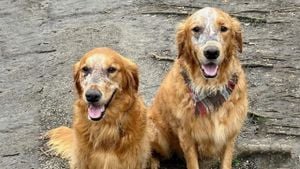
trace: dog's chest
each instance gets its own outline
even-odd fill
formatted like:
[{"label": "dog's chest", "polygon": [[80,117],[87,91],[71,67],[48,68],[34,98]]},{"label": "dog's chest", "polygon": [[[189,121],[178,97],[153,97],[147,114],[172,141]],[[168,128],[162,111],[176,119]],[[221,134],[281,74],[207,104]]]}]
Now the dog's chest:
[{"label": "dog's chest", "polygon": [[198,146],[198,150],[200,154],[204,154],[206,156],[213,156],[220,153],[224,147],[234,135],[238,132],[238,128],[236,123],[239,119],[235,116],[229,115],[227,114],[232,114],[232,112],[227,112],[225,108],[221,108],[221,109],[215,112],[210,113],[203,117],[199,116],[195,117],[194,121],[191,124],[191,129],[192,137],[195,141],[196,145]]}]

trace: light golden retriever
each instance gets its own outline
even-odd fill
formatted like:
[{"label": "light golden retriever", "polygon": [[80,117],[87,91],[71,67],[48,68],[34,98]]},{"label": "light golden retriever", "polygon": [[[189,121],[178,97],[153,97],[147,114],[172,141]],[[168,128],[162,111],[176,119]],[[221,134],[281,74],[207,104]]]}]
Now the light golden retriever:
[{"label": "light golden retriever", "polygon": [[216,157],[221,159],[221,169],[230,169],[232,161],[235,140],[238,135],[246,117],[248,104],[245,74],[238,59],[237,52],[242,52],[242,37],[240,25],[238,21],[219,9],[207,7],[198,11],[186,19],[179,27],[176,38],[177,42],[179,55],[157,92],[152,105],[149,110],[149,117],[154,127],[153,132],[152,147],[155,152],[164,157],[169,157],[173,151],[183,155],[188,169],[199,169],[201,165],[201,159]]},{"label": "light golden retriever", "polygon": [[48,132],[50,147],[63,157],[69,160],[71,169],[144,169],[150,154],[150,144],[148,136],[147,117],[146,110],[143,102],[138,95],[138,73],[137,66],[129,60],[109,48],[96,48],[85,54],[81,60],[74,65],[74,80],[78,95],[74,105],[74,112],[73,127],[69,128],[63,126],[52,130]]}]

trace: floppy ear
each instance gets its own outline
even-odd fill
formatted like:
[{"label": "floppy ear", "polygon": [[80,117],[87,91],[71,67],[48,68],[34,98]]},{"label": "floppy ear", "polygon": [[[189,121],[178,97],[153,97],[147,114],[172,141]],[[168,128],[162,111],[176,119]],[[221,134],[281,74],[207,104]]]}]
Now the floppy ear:
[{"label": "floppy ear", "polygon": [[242,53],[243,44],[242,33],[240,23],[237,19],[233,18],[233,27],[234,35],[238,52]]},{"label": "floppy ear", "polygon": [[185,44],[186,46],[185,41],[186,37],[185,24],[183,21],[182,24],[181,22],[177,29],[176,38],[176,42],[178,51],[178,55],[177,58],[180,58],[185,51],[184,52],[185,48]]},{"label": "floppy ear", "polygon": [[81,96],[82,92],[82,89],[80,83],[80,62],[77,62],[77,63],[73,65],[73,77],[76,89],[79,96]]},{"label": "floppy ear", "polygon": [[125,67],[125,73],[124,77],[125,76],[124,88],[125,92],[127,90],[131,92],[136,92],[138,91],[139,83],[138,70],[137,65],[133,63],[128,63],[130,64]]}]

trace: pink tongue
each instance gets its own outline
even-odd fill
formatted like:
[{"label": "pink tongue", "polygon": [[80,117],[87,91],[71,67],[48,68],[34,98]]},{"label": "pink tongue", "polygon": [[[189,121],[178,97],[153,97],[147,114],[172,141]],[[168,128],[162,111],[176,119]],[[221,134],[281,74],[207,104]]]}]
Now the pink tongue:
[{"label": "pink tongue", "polygon": [[209,76],[215,76],[217,74],[218,66],[219,65],[213,64],[205,64],[207,65],[202,65],[202,69],[203,69],[205,74]]},{"label": "pink tongue", "polygon": [[95,118],[93,119],[97,118],[100,118],[105,109],[105,107],[103,106],[96,106],[90,105],[88,108],[88,114],[90,118]]}]

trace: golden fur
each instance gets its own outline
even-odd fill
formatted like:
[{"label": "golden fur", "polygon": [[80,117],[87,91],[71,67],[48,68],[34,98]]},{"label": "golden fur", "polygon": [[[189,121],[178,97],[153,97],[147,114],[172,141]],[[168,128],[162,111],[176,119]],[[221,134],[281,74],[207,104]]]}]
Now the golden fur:
[{"label": "golden fur", "polygon": [[[96,48],[86,54],[79,62],[74,65],[74,77],[76,88],[78,93],[78,97],[74,105],[74,116],[72,129],[64,126],[52,130],[47,133],[50,138],[49,143],[50,147],[63,157],[69,159],[71,169],[142,169],[146,168],[146,164],[150,153],[150,145],[148,135],[147,119],[146,110],[142,100],[138,95],[138,77],[137,66],[129,60],[109,48]],[[88,88],[94,88],[99,89],[102,93],[102,97],[113,97],[108,107],[106,108],[104,117],[99,121],[92,121],[87,118],[88,105],[84,96]],[[112,65],[117,71],[107,75],[109,82],[100,79],[96,84],[89,85],[86,81],[83,70],[86,65],[91,69],[99,68],[105,70]],[[113,96],[111,89],[113,85],[116,86],[116,92]],[[98,75],[94,76],[99,79]]]},{"label": "golden fur", "polygon": [[[166,158],[171,156],[172,152],[176,152],[184,156],[188,169],[199,169],[202,162],[198,160],[207,157],[220,157],[222,169],[230,169],[235,140],[239,133],[247,113],[247,91],[245,75],[237,56],[237,51],[242,52],[242,36],[239,22],[225,13],[218,9],[212,8],[205,8],[201,11],[197,12],[185,20],[179,27],[177,33],[177,42],[179,55],[171,69],[163,81],[158,90],[148,114],[151,122],[155,127],[152,131],[153,137],[151,145],[153,150]],[[220,42],[213,42],[219,47],[221,60],[217,76],[213,78],[205,78],[199,64],[203,62],[203,47],[193,44],[192,37],[196,36],[192,29],[198,25],[203,26],[206,12],[210,19],[214,12],[215,17],[211,21],[214,27],[218,30],[223,24],[229,29],[224,32],[216,32]],[[186,70],[192,82],[192,88],[197,91],[208,91],[213,92],[218,90],[225,86],[234,72],[238,77],[238,82],[235,87],[228,100],[215,112],[210,113],[203,117],[195,114],[194,103],[192,99],[188,88],[180,72],[182,69]]]}]

